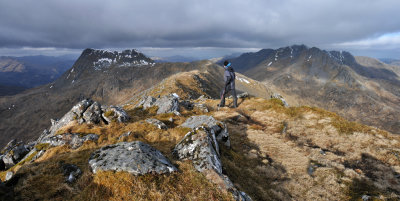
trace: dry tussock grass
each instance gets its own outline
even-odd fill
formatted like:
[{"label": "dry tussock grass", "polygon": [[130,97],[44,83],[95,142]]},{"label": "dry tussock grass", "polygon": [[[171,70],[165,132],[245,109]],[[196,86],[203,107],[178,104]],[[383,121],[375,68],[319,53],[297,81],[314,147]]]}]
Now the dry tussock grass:
[{"label": "dry tussock grass", "polygon": [[[359,200],[363,194],[373,195],[377,198],[394,198],[400,195],[400,182],[398,178],[400,170],[400,158],[396,155],[400,142],[400,137],[374,128],[347,121],[334,113],[317,108],[304,106],[285,108],[276,100],[262,100],[255,98],[245,100],[236,110],[224,108],[214,112],[214,116],[218,119],[229,123],[232,138],[233,150],[224,153],[223,160],[227,173],[238,186],[258,200]],[[276,171],[280,166],[281,173],[272,172],[280,178],[271,181],[272,176],[260,177],[263,180],[279,186],[268,185],[256,182],[262,174],[255,168],[260,166],[267,169],[272,167]],[[238,121],[237,114],[245,115],[248,121]],[[281,133],[285,121],[287,128],[286,133]],[[253,191],[255,186],[269,191],[261,190]],[[246,189],[246,185],[253,188]]]},{"label": "dry tussock grass", "polygon": [[[389,133],[347,121],[333,113],[313,107],[295,107],[285,108],[280,101],[255,98],[239,99],[239,109],[217,108],[218,100],[206,100],[211,115],[227,124],[231,136],[232,150],[221,146],[221,155],[224,168],[223,172],[228,175],[238,189],[247,193],[255,200],[357,200],[364,194],[387,198],[400,194],[400,183],[396,177],[400,171],[400,138]],[[43,200],[231,200],[231,196],[211,183],[201,174],[195,171],[190,162],[176,162],[170,152],[176,144],[190,129],[179,127],[189,116],[203,114],[202,112],[183,110],[181,116],[170,114],[156,114],[157,108],[146,109],[136,108],[128,111],[132,118],[129,122],[104,125],[71,124],[63,128],[60,132],[80,133],[84,134],[93,133],[101,135],[98,142],[87,142],[80,148],[72,150],[67,146],[51,148],[37,162],[19,167],[18,174],[22,176],[16,188],[17,197],[22,200],[38,199]],[[91,152],[105,145],[123,141],[137,141],[144,141],[158,149],[180,168],[180,173],[159,176],[149,175],[136,177],[127,173],[101,172],[95,175],[91,174],[87,162]],[[83,174],[74,185],[66,185],[60,167],[61,162],[75,164],[83,170]],[[169,129],[161,130],[145,122],[145,118],[156,118],[167,124]],[[122,133],[132,132],[129,136],[119,139]],[[287,132],[282,132],[285,126]],[[6,174],[1,171],[0,176]]]}]

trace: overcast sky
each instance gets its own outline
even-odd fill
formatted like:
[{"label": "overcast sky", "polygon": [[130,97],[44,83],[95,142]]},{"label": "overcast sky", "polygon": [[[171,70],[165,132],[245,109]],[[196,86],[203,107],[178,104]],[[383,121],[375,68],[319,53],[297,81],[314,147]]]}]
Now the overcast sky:
[{"label": "overcast sky", "polygon": [[400,0],[195,0],[38,0],[0,0],[0,55],[29,55],[44,54],[49,55],[78,54],[85,48],[119,49],[133,48],[138,49],[151,56],[168,56],[177,54],[198,57],[213,57],[238,52],[256,51],[262,48],[277,48],[297,44],[304,44],[310,47],[314,46],[324,49],[348,50],[354,54],[375,57],[383,57],[400,58]]}]

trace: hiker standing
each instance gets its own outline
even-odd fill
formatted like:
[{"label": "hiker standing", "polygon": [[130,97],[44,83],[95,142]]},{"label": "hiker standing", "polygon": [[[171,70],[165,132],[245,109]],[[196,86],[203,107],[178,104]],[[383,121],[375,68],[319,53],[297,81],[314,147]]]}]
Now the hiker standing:
[{"label": "hiker standing", "polygon": [[221,100],[220,104],[217,105],[220,107],[224,107],[225,105],[225,96],[230,90],[233,97],[233,107],[236,108],[237,106],[237,98],[235,88],[235,80],[236,76],[233,68],[232,67],[230,62],[226,60],[225,62],[224,60],[224,70],[225,68],[224,76],[224,80],[225,82],[224,87],[221,93]]}]

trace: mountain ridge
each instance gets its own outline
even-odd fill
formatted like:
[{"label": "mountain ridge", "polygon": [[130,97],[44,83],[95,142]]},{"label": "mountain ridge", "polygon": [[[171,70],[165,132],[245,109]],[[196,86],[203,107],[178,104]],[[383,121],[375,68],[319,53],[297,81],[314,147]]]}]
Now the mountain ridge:
[{"label": "mountain ridge", "polygon": [[[352,120],[357,120],[364,123],[386,129],[396,133],[400,133],[400,127],[398,115],[400,100],[400,95],[399,91],[400,83],[399,75],[390,67],[385,65],[379,66],[363,66],[357,62],[357,58],[346,52],[321,50],[315,47],[309,48],[303,45],[280,48],[275,50],[269,49],[265,49],[255,53],[248,53],[231,60],[234,67],[247,76],[262,82],[288,96],[294,96],[288,99],[295,100],[292,104],[301,105],[309,105],[321,107],[338,113]],[[244,63],[250,64],[242,68],[239,66]],[[247,61],[258,61],[252,63]]]}]

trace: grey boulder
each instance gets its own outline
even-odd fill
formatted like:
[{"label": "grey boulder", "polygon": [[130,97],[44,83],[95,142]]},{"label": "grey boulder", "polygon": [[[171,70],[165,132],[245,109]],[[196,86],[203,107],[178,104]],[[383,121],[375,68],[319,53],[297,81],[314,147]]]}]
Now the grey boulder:
[{"label": "grey boulder", "polygon": [[[193,116],[187,119],[181,126],[182,127],[192,128],[193,129],[200,126],[204,126],[210,129],[210,130],[214,135],[216,137],[217,141],[224,144],[225,146],[230,147],[230,140],[229,133],[225,124],[221,122],[216,120],[211,116],[203,115],[199,115],[201,116]],[[216,150],[219,151],[219,149]]]},{"label": "grey boulder", "polygon": [[285,99],[278,93],[273,93],[275,94],[271,95],[271,98],[273,98],[281,100],[284,106],[285,107],[289,107],[289,106]]},{"label": "grey boulder", "polygon": [[179,143],[175,147],[173,151],[174,156],[181,160],[192,160],[194,166],[198,171],[202,172],[206,170],[213,170],[220,174],[222,173],[222,164],[219,157],[218,152],[218,144],[215,138],[212,134],[207,128],[203,127],[197,127],[197,128],[187,133]]},{"label": "grey boulder", "polygon": [[130,118],[128,114],[127,114],[125,110],[124,111],[121,107],[115,106],[112,106],[105,108],[103,112],[102,117],[109,123],[114,122],[112,121],[117,121],[121,123],[123,122],[127,122]]},{"label": "grey boulder", "polygon": [[121,142],[116,144],[110,145],[103,147],[96,151],[91,154],[89,161],[89,165],[94,174],[100,170],[105,171],[111,170],[112,171],[125,171],[135,175],[141,175],[153,173],[157,174],[170,173],[177,171],[177,168],[171,164],[167,158],[159,151],[147,144],[139,141],[132,142]]},{"label": "grey boulder", "polygon": [[6,181],[7,181],[11,180],[14,175],[15,174],[11,171],[9,171],[6,173],[5,180]]},{"label": "grey boulder", "polygon": [[167,129],[168,127],[162,122],[160,120],[151,118],[152,119],[146,119],[146,122],[150,124],[155,125],[157,128],[162,129]]},{"label": "grey boulder", "polygon": [[47,130],[45,130],[38,140],[39,142],[44,138],[50,136],[54,136],[59,129],[65,126],[71,122],[75,120],[79,120],[83,119],[83,114],[87,109],[93,102],[93,101],[89,99],[86,99],[79,102],[79,103],[72,107],[72,109],[65,114],[60,120],[55,120],[51,119],[51,123],[52,123],[51,127]]},{"label": "grey boulder", "polygon": [[77,179],[82,173],[82,172],[76,165],[70,164],[63,164],[62,167],[63,172],[65,177],[66,177],[66,182],[71,183],[75,182]]},{"label": "grey boulder", "polygon": [[138,105],[143,107],[143,109],[146,109],[153,106],[157,106],[158,107],[157,114],[168,113],[172,113],[179,114],[179,98],[177,95],[173,94],[170,94],[157,99],[156,99],[150,96],[144,98]]},{"label": "grey boulder", "polygon": [[91,106],[89,106],[85,112],[83,114],[83,118],[85,122],[93,124],[97,124],[101,122],[102,114],[101,106],[98,102],[94,102]]}]

